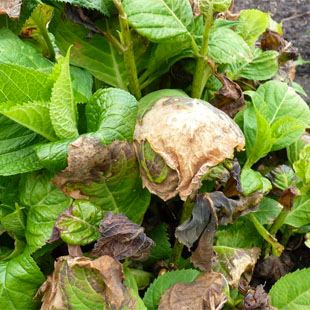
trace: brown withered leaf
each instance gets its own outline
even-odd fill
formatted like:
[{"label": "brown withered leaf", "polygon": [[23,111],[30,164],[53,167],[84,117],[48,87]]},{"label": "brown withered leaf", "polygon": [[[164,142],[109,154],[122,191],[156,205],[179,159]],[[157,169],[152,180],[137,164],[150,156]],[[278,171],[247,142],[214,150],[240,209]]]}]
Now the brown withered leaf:
[{"label": "brown withered leaf", "polygon": [[175,235],[179,240],[189,248],[191,248],[196,240],[198,240],[202,233],[209,224],[210,222],[213,206],[217,216],[219,225],[225,225],[232,222],[237,218],[250,212],[255,211],[258,205],[263,198],[263,194],[258,192],[252,194],[246,197],[242,196],[239,200],[234,200],[226,197],[223,192],[215,191],[215,192],[198,195],[197,198],[192,215],[192,218],[176,228]]},{"label": "brown withered leaf", "polygon": [[130,220],[123,214],[114,215],[110,211],[102,220],[100,224],[100,237],[96,243],[90,255],[97,256],[108,255],[117,260],[121,260],[130,257],[135,260],[146,260],[150,254],[152,248],[155,244],[152,239],[148,238],[144,232],[144,228],[139,226]]},{"label": "brown withered leaf", "polygon": [[164,200],[168,200],[178,194],[183,201],[190,195],[196,192],[201,187],[202,178],[210,168],[215,166],[228,158],[232,158],[234,154],[234,149],[243,150],[245,143],[245,139],[242,132],[236,123],[225,113],[208,103],[201,100],[181,97],[179,96],[166,96],[156,101],[153,105],[136,124],[134,135],[135,148],[138,159],[139,157],[139,145],[147,141],[154,152],[158,153],[165,162],[168,167],[177,172],[178,176],[178,182],[177,187],[173,190],[167,191],[167,184],[156,184],[156,189],[154,183],[142,175],[143,184],[150,192],[155,194]]},{"label": "brown withered leaf", "polygon": [[283,191],[280,195],[279,200],[278,200],[281,205],[283,205],[284,209],[290,211],[293,205],[293,203],[295,198],[300,195],[300,193],[298,189],[294,186],[289,186],[288,188]]},{"label": "brown withered leaf", "polygon": [[176,283],[164,293],[159,304],[158,310],[221,310],[227,299],[223,292],[223,288],[225,284],[224,280],[221,274],[217,273],[205,273],[197,277],[192,283]]},{"label": "brown withered leaf", "polygon": [[212,104],[227,114],[232,118],[245,106],[245,102],[242,90],[240,86],[235,82],[229,79],[225,75],[216,74],[216,77],[220,80],[223,85],[221,89],[215,94],[215,98],[211,100],[211,104]]},{"label": "brown withered leaf", "polygon": [[241,186],[241,182],[240,178],[241,168],[239,162],[236,160],[235,159],[232,163],[233,165],[232,169],[230,171],[230,178],[227,182],[225,187],[223,190],[224,195],[227,197],[231,197],[240,195],[243,191]]},{"label": "brown withered leaf", "polygon": [[20,15],[22,0],[0,0],[0,14],[6,14],[12,19],[18,19]]},{"label": "brown withered leaf", "polygon": [[[136,305],[134,300],[132,300],[124,283],[124,275],[121,263],[108,256],[103,256],[95,260],[84,257],[73,258],[69,257],[61,257],[55,264],[55,269],[53,275],[49,276],[47,280],[42,285],[36,296],[43,294],[41,310],[72,309],[72,304],[79,308],[79,304],[89,308],[102,308],[119,310],[126,306],[129,309],[135,309]],[[78,296],[75,292],[78,291]]]},{"label": "brown withered leaf", "polygon": [[263,285],[259,285],[255,288],[251,288],[248,292],[243,301],[243,305],[242,310],[274,310],[277,308],[272,307],[270,304],[270,298],[266,292],[265,293],[264,287]]}]

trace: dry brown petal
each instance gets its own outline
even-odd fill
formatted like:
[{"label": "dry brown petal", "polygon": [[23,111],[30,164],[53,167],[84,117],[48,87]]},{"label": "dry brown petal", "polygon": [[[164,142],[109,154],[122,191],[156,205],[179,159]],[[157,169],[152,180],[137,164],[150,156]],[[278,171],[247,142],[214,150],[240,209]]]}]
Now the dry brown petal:
[{"label": "dry brown petal", "polygon": [[[53,275],[49,277],[42,285],[36,295],[44,293],[41,310],[67,309],[71,309],[71,304],[72,292],[75,288],[75,281],[81,285],[78,288],[80,295],[85,293],[84,298],[89,290],[89,288],[102,299],[102,304],[108,305],[110,309],[120,310],[124,307],[128,307],[128,309],[135,309],[135,302],[130,297],[126,287],[123,285],[124,276],[121,264],[109,256],[103,256],[93,261],[88,258],[84,257],[73,258],[69,257],[61,257],[55,264],[55,269]],[[85,269],[85,283],[78,280],[76,273],[76,267]],[[91,273],[87,277],[87,269]],[[85,292],[83,289],[83,284],[86,288]]]},{"label": "dry brown petal", "polygon": [[190,283],[176,283],[164,293],[159,304],[158,310],[220,310],[225,303],[227,298],[223,293],[224,281],[222,275],[218,273],[205,273],[195,279],[197,280]]},{"label": "dry brown petal", "polygon": [[0,14],[6,14],[12,19],[18,19],[20,15],[22,0],[0,0]]},{"label": "dry brown petal", "polygon": [[101,235],[90,255],[96,256],[109,255],[117,260],[121,260],[130,257],[135,260],[146,260],[150,254],[152,246],[156,244],[149,238],[148,238],[144,232],[144,228],[139,226],[130,220],[123,214],[114,215],[110,211],[102,220],[100,224],[100,233]]},{"label": "dry brown petal", "polygon": [[144,187],[148,188],[150,192],[155,194],[165,200],[167,200],[179,194],[182,200],[186,200],[187,197],[198,190],[201,185],[201,178],[207,172],[209,168],[214,166],[226,159],[233,157],[234,149],[243,150],[245,144],[245,140],[242,132],[235,122],[223,112],[202,100],[179,97],[164,97],[156,102],[150,110],[146,112],[142,120],[138,121],[135,130],[134,137],[137,156],[139,157],[139,144],[143,142],[148,141],[153,150],[161,156],[169,167],[177,172],[178,176],[178,185],[175,189],[171,188],[171,183],[168,184],[164,183],[154,185],[142,172],[143,168],[140,167]]},{"label": "dry brown petal", "polygon": [[245,106],[245,102],[242,90],[240,86],[236,83],[226,77],[222,75],[216,74],[216,77],[220,80],[223,85],[221,89],[215,94],[215,98],[210,102],[215,106],[227,114],[232,118]]}]

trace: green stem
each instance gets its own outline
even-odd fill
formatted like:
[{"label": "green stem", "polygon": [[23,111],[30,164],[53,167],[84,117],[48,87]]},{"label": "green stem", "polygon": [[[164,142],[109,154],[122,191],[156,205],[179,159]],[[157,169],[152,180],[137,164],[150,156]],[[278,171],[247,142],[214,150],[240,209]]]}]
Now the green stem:
[{"label": "green stem", "polygon": [[288,225],[285,228],[284,232],[281,239],[281,243],[285,246],[286,246],[293,231],[292,227]]},{"label": "green stem", "polygon": [[249,215],[252,222],[259,233],[267,242],[271,244],[275,256],[280,256],[284,249],[283,245],[280,244],[275,237],[268,232],[261,223],[257,220],[255,216],[252,213]]},{"label": "green stem", "polygon": [[203,38],[202,45],[200,51],[199,56],[197,60],[196,67],[193,79],[192,90],[192,97],[200,99],[204,88],[209,77],[212,75],[213,71],[212,67],[208,63],[207,59],[208,55],[209,40],[211,27],[213,23],[213,4],[210,4],[208,11],[205,17],[205,22]]},{"label": "green stem", "polygon": [[[193,209],[194,207],[194,203],[190,197],[189,195],[186,201],[185,201],[183,206],[182,211],[180,222],[180,225],[184,223],[186,221],[191,218]],[[178,264],[181,257],[184,246],[183,244],[176,239],[175,242],[173,250],[171,255],[170,262],[176,267],[178,267]]]},{"label": "green stem", "polygon": [[137,99],[141,99],[141,92],[138,79],[136,64],[134,54],[133,43],[131,39],[131,35],[127,18],[127,16],[124,10],[121,0],[113,0],[114,3],[119,13],[119,20],[121,32],[120,33],[120,40],[124,48],[123,51],[124,56],[125,68],[127,73],[129,85],[129,90]]},{"label": "green stem", "polygon": [[289,212],[290,211],[284,210],[282,210],[279,215],[274,222],[271,227],[269,231],[270,233],[271,234],[275,236],[278,231],[283,224]]}]

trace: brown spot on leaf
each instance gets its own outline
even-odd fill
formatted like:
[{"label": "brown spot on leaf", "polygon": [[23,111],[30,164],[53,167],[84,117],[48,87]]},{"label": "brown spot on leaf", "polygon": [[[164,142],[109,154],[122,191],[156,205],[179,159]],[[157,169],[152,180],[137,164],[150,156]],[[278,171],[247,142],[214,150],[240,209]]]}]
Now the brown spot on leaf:
[{"label": "brown spot on leaf", "polygon": [[150,254],[151,250],[151,247],[155,245],[153,241],[149,238],[148,238],[144,232],[144,228],[139,226],[131,221],[123,214],[113,215],[110,211],[102,220],[100,224],[100,237],[90,255],[96,256],[109,255],[117,260],[121,260],[130,257],[135,260],[146,260]]},{"label": "brown spot on leaf", "polygon": [[0,0],[0,14],[6,14],[12,19],[18,19],[20,15],[22,0]]},{"label": "brown spot on leaf", "polygon": [[[86,294],[83,297],[92,297],[87,295],[90,291],[98,296],[102,301],[102,305],[112,309],[119,310],[128,307],[128,309],[135,309],[135,301],[130,298],[127,288],[123,285],[124,275],[121,264],[109,256],[103,256],[95,260],[84,257],[73,258],[69,257],[61,257],[55,264],[55,269],[53,275],[48,277],[39,290],[37,295],[44,293],[42,300],[42,305],[41,310],[66,309],[72,309],[72,299],[76,293],[72,294],[72,290],[78,289],[80,294]],[[83,269],[83,282],[79,277],[81,269]],[[80,286],[75,287],[76,283]],[[86,288],[84,292],[84,285]]]},{"label": "brown spot on leaf", "polygon": [[224,112],[232,118],[245,106],[245,102],[242,90],[240,86],[235,82],[229,79],[225,75],[216,74],[216,77],[220,80],[223,85],[221,89],[215,94],[215,98],[210,102],[216,107]]},{"label": "brown spot on leaf", "polygon": [[176,283],[164,293],[159,304],[158,310],[209,310],[214,309],[221,310],[227,299],[223,293],[224,281],[222,275],[218,273],[204,273],[191,283]]},{"label": "brown spot on leaf", "polygon": [[136,153],[139,158],[139,144],[148,141],[152,149],[162,157],[168,166],[178,174],[178,184],[175,189],[171,188],[171,183],[163,183],[154,185],[141,171],[143,184],[151,192],[157,195],[162,199],[167,200],[179,194],[182,200],[186,200],[188,196],[196,192],[201,185],[201,179],[205,175],[209,168],[215,166],[224,160],[233,157],[234,149],[243,150],[245,142],[243,134],[238,126],[228,115],[204,101],[190,98],[177,97],[165,97],[157,101],[151,109],[145,113],[143,119],[137,122],[134,135]]}]

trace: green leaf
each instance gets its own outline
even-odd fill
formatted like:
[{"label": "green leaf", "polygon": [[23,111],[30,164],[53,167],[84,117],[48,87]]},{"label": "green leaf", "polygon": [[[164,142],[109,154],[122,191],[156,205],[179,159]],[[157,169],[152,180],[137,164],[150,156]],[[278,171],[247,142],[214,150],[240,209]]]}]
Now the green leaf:
[{"label": "green leaf", "polygon": [[74,94],[74,101],[77,103],[83,103],[88,101],[92,94],[93,79],[91,75],[88,71],[74,66],[70,66],[70,71],[72,83],[72,86]]},{"label": "green leaf", "polygon": [[269,14],[259,10],[251,9],[249,10],[245,10],[241,12],[238,19],[241,23],[236,26],[236,32],[247,42],[249,46],[253,46],[261,34],[265,31],[268,26],[269,22]]},{"label": "green leaf", "polygon": [[11,232],[15,233],[17,236],[22,237],[24,236],[24,231],[26,227],[26,217],[22,207],[16,204],[15,206],[15,210],[5,216],[1,217],[1,223],[4,229]]},{"label": "green leaf", "polygon": [[11,64],[6,64],[2,63],[0,66],[0,104],[9,101],[19,103],[39,101],[49,101],[53,82],[49,78],[47,74],[37,71],[33,69],[23,67]]},{"label": "green leaf", "polygon": [[140,288],[144,288],[148,287],[151,281],[154,277],[155,276],[151,273],[140,269],[128,268],[127,269],[127,270],[130,275],[134,277],[136,283],[137,289]]},{"label": "green leaf", "polygon": [[271,78],[277,73],[278,69],[278,64],[277,60],[278,52],[274,51],[263,51],[260,49],[253,49],[253,58],[249,59],[238,59],[232,63],[229,68],[229,74],[228,76],[232,79],[237,79],[241,77],[252,80],[266,80]]},{"label": "green leaf", "polygon": [[292,164],[299,159],[299,155],[301,151],[306,145],[310,143],[310,134],[306,132],[297,140],[288,147],[287,148],[287,156],[290,163]]},{"label": "green leaf", "polygon": [[74,99],[71,80],[70,73],[69,61],[70,53],[70,49],[69,47],[66,57],[62,61],[57,64],[58,67],[54,68],[55,72],[59,69],[59,74],[53,87],[50,105],[49,109],[51,121],[57,136],[61,139],[69,139],[78,137],[77,125],[76,116],[76,107]]},{"label": "green leaf", "polygon": [[26,310],[37,309],[37,305],[34,303],[33,298],[39,287],[45,279],[40,270],[28,253],[24,251],[24,253],[8,261],[0,262],[0,309],[13,310]]},{"label": "green leaf", "polygon": [[261,174],[258,172],[246,167],[244,167],[241,172],[240,177],[241,187],[243,191],[243,196],[247,196],[256,191],[262,190],[263,188],[263,183]]},{"label": "green leaf", "polygon": [[276,282],[276,283],[272,288],[269,293],[271,300],[271,305],[276,307],[280,310],[305,310],[309,309],[310,305],[310,268],[306,269],[298,270],[292,273],[286,275]]},{"label": "green leaf", "polygon": [[131,142],[133,139],[133,134],[135,126],[137,114],[137,102],[135,98],[127,92],[120,89],[110,88],[106,89],[100,89],[93,95],[87,104],[86,108],[87,128],[89,132],[100,132],[101,140],[104,144],[109,144],[116,140],[126,140]]},{"label": "green leaf", "polygon": [[304,122],[298,120],[288,116],[282,118],[274,123],[271,127],[272,135],[272,147],[271,151],[276,151],[287,147],[295,141],[303,134],[305,130],[305,126]]},{"label": "green leaf", "polygon": [[153,42],[171,42],[171,40],[178,42],[194,40],[191,32],[194,30],[194,18],[189,1],[185,0],[180,0],[176,1],[170,0],[148,0],[147,2],[142,0],[124,0],[123,2],[124,8],[128,18],[129,24],[140,34],[146,37]]},{"label": "green leaf", "polygon": [[305,96],[306,97],[308,97],[308,95],[305,91],[303,87],[299,84],[295,82],[292,82],[292,86],[296,92]]},{"label": "green leaf", "polygon": [[293,207],[287,216],[285,220],[285,224],[287,224],[297,228],[306,225],[310,223],[310,193],[308,192],[301,196],[296,198],[294,201]]},{"label": "green leaf", "polygon": [[53,63],[48,60],[33,47],[23,42],[18,36],[13,33],[8,29],[2,28],[0,31],[0,51],[1,49],[0,58],[0,63],[4,63],[9,64],[30,68],[46,73],[50,73],[53,66]]},{"label": "green leaf", "polygon": [[230,5],[231,7],[232,0],[198,0],[198,3],[200,11],[204,14],[208,14],[210,5],[212,5],[213,11],[214,12],[223,12],[229,9]]},{"label": "green leaf", "polygon": [[225,27],[218,28],[212,28],[210,33],[209,46],[209,57],[214,59],[215,63],[227,64],[231,64],[235,62],[237,57],[238,62],[247,63],[251,61],[252,57],[251,50],[244,40],[237,33],[230,29]]},{"label": "green leaf", "polygon": [[221,229],[216,232],[216,246],[224,246],[236,248],[252,248],[253,246],[260,247],[262,244],[263,239],[258,233],[256,229],[251,220],[246,217],[241,217],[236,221],[232,224],[225,226]]},{"label": "green leaf", "polygon": [[300,152],[299,155],[299,159],[295,162],[294,162],[293,166],[297,176],[301,179],[304,185],[309,185],[310,183],[310,164],[309,166],[310,158],[310,145],[306,145]]},{"label": "green leaf", "polygon": [[161,298],[165,291],[170,288],[173,284],[178,283],[189,283],[195,280],[201,273],[197,270],[191,269],[181,270],[168,272],[158,277],[149,287],[144,296],[143,300],[148,310],[157,310],[158,305]]},{"label": "green leaf", "polygon": [[263,201],[260,204],[257,211],[253,214],[262,225],[269,225],[273,223],[280,213],[282,209],[283,208],[281,204],[275,200],[267,197],[264,197]]},{"label": "green leaf", "polygon": [[251,167],[255,163],[261,158],[267,155],[271,149],[272,145],[271,130],[270,126],[265,118],[261,114],[254,106],[248,106],[244,113],[244,133],[246,140],[246,145],[247,161],[245,165],[247,167]]},{"label": "green leaf", "polygon": [[32,12],[30,16],[26,21],[23,27],[21,32],[21,36],[31,37],[38,42],[42,50],[43,55],[49,59],[53,61],[55,60],[55,53],[54,48],[48,33],[47,27],[53,15],[54,8],[45,4],[40,3],[42,4],[38,4]]},{"label": "green leaf", "polygon": [[150,230],[147,234],[155,243],[155,245],[152,249],[151,253],[148,259],[144,264],[148,266],[152,265],[157,261],[166,259],[170,257],[172,251],[170,241],[169,243],[167,232],[167,225],[163,223],[161,223]]},{"label": "green leaf", "polygon": [[285,117],[289,117],[305,123],[308,127],[310,123],[310,111],[308,106],[304,100],[298,95],[296,93],[293,88],[289,87],[284,83],[276,81],[268,81],[260,86],[252,98],[253,102],[255,106],[264,116],[271,125],[275,122]]},{"label": "green leaf", "polygon": [[42,173],[32,173],[23,176],[20,187],[20,200],[22,205],[27,206],[28,211],[27,220],[26,231],[25,235],[29,250],[32,254],[36,250],[42,247],[51,236],[55,222],[60,213],[69,207],[72,201],[73,200],[65,195],[51,183],[51,174],[46,172]]},{"label": "green leaf", "polygon": [[273,31],[275,31],[279,33],[281,36],[283,33],[282,26],[282,22],[278,23],[272,19],[270,12],[268,15],[269,15],[268,18],[269,16],[269,21],[268,28]]},{"label": "green leaf", "polygon": [[53,128],[51,122],[49,115],[49,103],[45,102],[32,102],[21,104],[17,104],[13,102],[10,102],[0,105],[0,113],[1,113],[14,121],[31,130],[41,135],[52,142],[58,139]]},{"label": "green leaf", "polygon": [[113,4],[113,0],[52,0],[62,2],[69,3],[72,5],[77,6],[84,7],[91,10],[97,10],[101,12],[103,14],[109,16],[112,12],[114,7]]},{"label": "green leaf", "polygon": [[100,222],[103,217],[103,214],[100,208],[86,200],[76,200],[69,209],[65,210],[59,217],[56,222],[55,227],[59,230],[61,239],[68,244],[79,245],[86,245],[94,241],[99,238],[99,226]]},{"label": "green leaf", "polygon": [[283,191],[287,189],[290,186],[295,186],[297,182],[297,179],[293,169],[290,167],[286,165],[281,165],[273,169],[269,174],[273,185],[277,188]]}]

